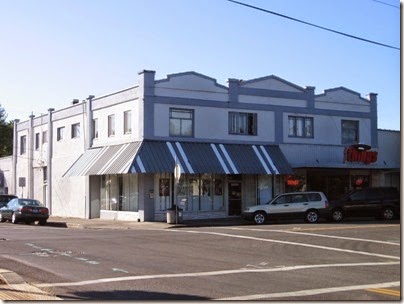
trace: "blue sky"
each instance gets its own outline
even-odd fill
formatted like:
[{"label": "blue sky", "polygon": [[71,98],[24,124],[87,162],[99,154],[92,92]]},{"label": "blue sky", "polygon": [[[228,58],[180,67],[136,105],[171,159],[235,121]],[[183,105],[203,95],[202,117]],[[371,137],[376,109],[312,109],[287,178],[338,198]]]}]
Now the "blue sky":
[{"label": "blue sky", "polygon": [[[17,119],[26,120],[30,114],[39,115],[51,108],[59,109],[69,105],[73,99],[84,99],[89,95],[100,96],[133,86],[137,83],[139,70],[156,70],[156,79],[165,78],[167,74],[189,71],[195,71],[216,79],[220,84],[227,85],[227,78],[250,79],[271,75],[275,75],[300,86],[315,86],[317,95],[327,89],[343,86],[359,93],[364,97],[369,93],[378,93],[378,127],[382,129],[400,130],[400,51],[345,37],[232,3],[224,0],[0,0],[0,33],[1,37],[0,62],[0,104],[7,111],[9,120]],[[336,30],[400,48],[400,18],[399,1],[391,0],[342,0],[238,0],[246,3]]]}]

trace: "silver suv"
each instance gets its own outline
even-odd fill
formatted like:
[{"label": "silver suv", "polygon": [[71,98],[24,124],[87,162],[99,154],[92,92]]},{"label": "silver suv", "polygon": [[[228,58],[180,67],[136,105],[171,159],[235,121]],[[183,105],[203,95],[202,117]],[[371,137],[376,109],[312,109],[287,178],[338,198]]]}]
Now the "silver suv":
[{"label": "silver suv", "polygon": [[328,201],[323,192],[318,192],[312,191],[310,192],[297,192],[281,194],[277,196],[266,204],[248,207],[242,211],[242,217],[247,220],[251,220],[258,224],[263,224],[268,219],[282,219],[301,218],[310,223],[314,223],[318,222],[319,218],[328,218],[329,214],[329,206]]}]

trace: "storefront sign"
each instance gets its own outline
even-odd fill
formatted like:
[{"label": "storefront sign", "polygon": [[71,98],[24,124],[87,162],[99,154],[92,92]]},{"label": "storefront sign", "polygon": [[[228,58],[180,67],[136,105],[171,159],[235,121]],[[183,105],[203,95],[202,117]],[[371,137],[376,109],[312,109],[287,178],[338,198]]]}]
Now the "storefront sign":
[{"label": "storefront sign", "polygon": [[358,148],[358,145],[354,145],[344,149],[344,162],[362,162],[366,164],[368,164],[373,163],[377,161],[378,152],[376,151],[371,151],[367,149],[362,148]]}]

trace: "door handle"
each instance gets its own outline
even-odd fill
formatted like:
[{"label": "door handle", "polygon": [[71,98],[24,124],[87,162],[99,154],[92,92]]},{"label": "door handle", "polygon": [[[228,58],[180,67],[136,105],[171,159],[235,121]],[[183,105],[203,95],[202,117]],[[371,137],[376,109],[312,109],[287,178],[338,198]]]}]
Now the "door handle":
[{"label": "door handle", "polygon": [[308,205],[308,203],[304,203],[303,205]]},{"label": "door handle", "polygon": [[290,206],[288,204],[283,206],[286,206],[284,207]]}]

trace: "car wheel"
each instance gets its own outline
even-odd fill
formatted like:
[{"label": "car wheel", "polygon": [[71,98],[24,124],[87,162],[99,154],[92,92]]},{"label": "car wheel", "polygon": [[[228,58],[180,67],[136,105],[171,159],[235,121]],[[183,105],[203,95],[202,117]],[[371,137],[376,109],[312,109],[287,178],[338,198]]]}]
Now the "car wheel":
[{"label": "car wheel", "polygon": [[265,223],[266,219],[266,215],[265,212],[261,211],[259,211],[254,214],[254,220],[255,224],[256,224],[260,225]]},{"label": "car wheel", "polygon": [[317,223],[319,218],[319,216],[318,211],[314,210],[310,210],[306,212],[305,217],[305,221],[309,223]]},{"label": "car wheel", "polygon": [[47,224],[45,223],[48,221],[44,220],[40,220],[39,223],[39,225],[43,226]]},{"label": "car wheel", "polygon": [[341,211],[343,210],[338,209],[334,209],[333,211],[332,209],[331,217],[332,221],[337,222],[339,222],[343,220],[344,216],[343,212]]},{"label": "car wheel", "polygon": [[0,213],[0,222],[5,222],[5,218],[3,216],[1,212]]},{"label": "car wheel", "polygon": [[17,224],[18,222],[18,220],[15,214],[16,213],[12,213],[11,221],[13,224]]},{"label": "car wheel", "polygon": [[388,207],[384,209],[382,213],[382,219],[386,220],[390,220],[394,218],[395,214],[393,209]]}]

